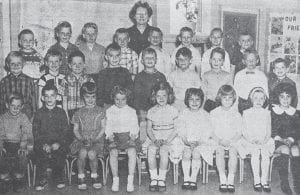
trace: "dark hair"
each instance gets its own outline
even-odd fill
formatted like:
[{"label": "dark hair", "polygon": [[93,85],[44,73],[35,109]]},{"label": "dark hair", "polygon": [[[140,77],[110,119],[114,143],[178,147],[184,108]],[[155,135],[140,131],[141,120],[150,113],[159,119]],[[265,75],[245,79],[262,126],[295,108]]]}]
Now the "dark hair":
[{"label": "dark hair", "polygon": [[245,32],[241,32],[239,35],[239,39],[241,36],[250,36],[250,37],[253,41],[253,38],[251,34],[247,31],[243,31]]},{"label": "dark hair", "polygon": [[143,2],[140,1],[136,2],[132,8],[129,13],[129,17],[135,25],[136,21],[135,18],[134,18],[136,14],[137,9],[140,7],[144,8],[148,11],[147,12],[149,19],[152,16],[153,12],[152,8],[150,6],[147,2]]},{"label": "dark hair", "polygon": [[73,62],[72,61],[74,57],[78,57],[82,58],[83,62],[85,62],[85,58],[84,54],[80,51],[78,50],[76,50],[71,53],[70,54],[68,57],[68,62],[69,64]]},{"label": "dark hair", "polygon": [[116,30],[114,35],[113,36],[113,43],[116,43],[117,44],[115,40],[117,38],[117,34],[126,34],[127,37],[130,38],[129,35],[129,33],[127,29],[125,28],[120,28]]},{"label": "dark hair", "polygon": [[159,82],[157,83],[152,87],[151,92],[150,102],[154,105],[157,103],[156,100],[156,95],[159,90],[163,90],[166,91],[168,96],[167,103],[170,104],[174,103],[175,98],[174,94],[173,89],[168,82]]},{"label": "dark hair", "polygon": [[179,49],[176,53],[175,57],[177,58],[181,55],[185,57],[188,57],[190,60],[192,58],[192,54],[191,50],[185,47],[183,47]]},{"label": "dark hair", "polygon": [[131,97],[131,91],[128,89],[119,85],[115,85],[117,86],[114,86],[111,92],[111,100],[115,101],[114,100],[117,94],[125,95],[127,100],[127,103]]},{"label": "dark hair", "polygon": [[178,34],[176,37],[175,45],[176,47],[179,46],[182,42],[180,39],[180,38],[184,31],[185,32],[190,32],[193,38],[194,34],[193,30],[189,27],[182,27],[180,30],[179,36]]},{"label": "dark hair", "polygon": [[121,47],[116,43],[111,43],[111,44],[107,46],[105,50],[105,54],[108,55],[108,53],[112,50],[116,51],[120,51],[121,53]]},{"label": "dark hair", "polygon": [[7,56],[5,59],[5,65],[4,67],[5,71],[10,72],[10,68],[11,58],[14,57],[20,58],[22,61],[23,64],[24,60],[24,59],[21,52],[19,51],[11,51]]},{"label": "dark hair", "polygon": [[190,88],[188,89],[187,89],[185,93],[185,97],[184,102],[186,106],[190,108],[189,101],[189,100],[193,95],[196,96],[200,97],[201,101],[200,107],[202,106],[204,98],[204,94],[202,90],[199,88]]},{"label": "dark hair", "polygon": [[23,105],[23,98],[22,94],[16,92],[6,95],[5,102],[9,105],[15,100],[20,100],[22,105]]},{"label": "dark hair", "polygon": [[236,97],[236,92],[232,86],[230,85],[222,85],[219,89],[216,97],[216,101],[218,105],[221,105],[221,102],[222,96],[226,96],[231,95],[233,96],[233,104],[236,100],[237,96]]},{"label": "dark hair", "polygon": [[89,82],[86,82],[81,86],[80,91],[80,96],[83,100],[84,95],[89,94],[96,94],[96,84],[93,82],[87,81]]},{"label": "dark hair", "polygon": [[42,88],[42,96],[45,96],[45,92],[48,91],[53,90],[57,95],[58,91],[58,90],[56,86],[52,84],[48,83]]},{"label": "dark hair", "polygon": [[222,37],[223,37],[223,32],[221,28],[217,27],[215,29],[214,27],[211,31],[210,36],[212,36],[214,32],[220,32]]},{"label": "dark hair", "polygon": [[222,59],[225,60],[225,50],[219,47],[217,47],[213,49],[210,56],[210,59],[212,59],[212,58],[214,54],[214,53],[218,53],[222,55]]},{"label": "dark hair", "polygon": [[160,28],[156,27],[152,27],[149,31],[148,36],[149,38],[151,34],[152,35],[153,32],[158,32],[162,37],[163,35],[163,33]]},{"label": "dark hair", "polygon": [[254,54],[257,60],[259,56],[259,55],[257,51],[254,49],[246,49],[243,55],[243,59],[245,60],[249,54]]},{"label": "dark hair", "polygon": [[276,98],[274,102],[276,104],[280,104],[279,98],[280,94],[285,93],[286,93],[291,96],[291,105],[294,105],[293,102],[296,101],[297,95],[297,93],[294,86],[292,84],[288,83],[279,83],[274,89],[274,93]]},{"label": "dark hair", "polygon": [[61,29],[64,28],[68,28],[70,29],[70,33],[72,33],[72,27],[70,23],[66,21],[61,21],[61,23],[60,21],[54,29],[54,35],[56,40],[59,41],[59,36],[58,38],[57,34],[60,33]]},{"label": "dark hair", "polygon": [[89,22],[87,23],[85,23],[82,29],[82,34],[84,34],[87,28],[93,28],[96,32],[97,34],[98,32],[98,27],[95,23]]},{"label": "dark hair", "polygon": [[146,48],[142,51],[142,60],[146,54],[154,54],[155,56],[155,58],[157,58],[157,54],[155,50],[156,49],[154,49],[150,47]]},{"label": "dark hair", "polygon": [[49,50],[45,56],[44,59],[45,62],[48,62],[50,56],[51,57],[55,57],[53,56],[59,57],[60,62],[62,59],[62,55],[58,50],[52,49],[54,50]]},{"label": "dark hair", "polygon": [[18,45],[21,49],[22,47],[22,45],[20,43],[22,35],[29,34],[31,34],[33,37],[34,39],[34,34],[32,30],[28,29],[25,29],[21,31],[18,35]]},{"label": "dark hair", "polygon": [[272,62],[273,66],[274,69],[275,67],[275,65],[279,63],[284,63],[285,67],[287,67],[288,69],[289,65],[285,59],[281,58],[278,58],[276,59]]}]

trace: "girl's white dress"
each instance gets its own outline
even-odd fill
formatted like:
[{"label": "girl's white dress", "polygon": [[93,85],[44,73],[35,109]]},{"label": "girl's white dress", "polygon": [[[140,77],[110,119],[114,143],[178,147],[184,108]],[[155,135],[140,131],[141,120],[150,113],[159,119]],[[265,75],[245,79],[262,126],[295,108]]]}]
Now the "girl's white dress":
[{"label": "girl's white dress", "polygon": [[[214,153],[215,147],[213,147],[213,142],[211,138],[212,128],[211,121],[210,123],[209,115],[205,110],[201,109],[197,110],[199,111],[194,112],[187,108],[185,108],[179,115],[178,119],[176,123],[178,134],[180,137],[185,138],[190,142],[196,141],[200,141],[202,144],[193,149],[199,151],[202,157],[208,164],[212,165],[213,162],[212,155]],[[184,147],[190,147],[188,146],[184,145],[186,146]]]},{"label": "girl's white dress", "polygon": [[267,153],[271,156],[274,152],[275,148],[274,140],[270,137],[267,142],[263,144],[259,144],[253,143],[252,142],[256,140],[259,141],[263,141],[265,138],[268,131],[271,132],[271,115],[270,111],[262,108],[261,109],[257,109],[252,107],[253,108],[248,109],[243,112],[243,128],[242,132],[243,136],[241,140],[240,139],[240,143],[242,147],[240,151],[240,157],[245,158],[247,154],[257,153],[261,151],[265,154]]}]

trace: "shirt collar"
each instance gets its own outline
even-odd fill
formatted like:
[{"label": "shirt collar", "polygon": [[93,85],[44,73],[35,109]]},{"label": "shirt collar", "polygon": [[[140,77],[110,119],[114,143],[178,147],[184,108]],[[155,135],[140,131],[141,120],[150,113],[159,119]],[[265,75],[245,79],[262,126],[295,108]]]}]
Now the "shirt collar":
[{"label": "shirt collar", "polygon": [[287,110],[283,110],[279,105],[273,105],[273,108],[272,108],[275,113],[279,115],[283,114],[284,112],[289,115],[291,116],[295,114],[296,110],[294,107],[290,106]]}]

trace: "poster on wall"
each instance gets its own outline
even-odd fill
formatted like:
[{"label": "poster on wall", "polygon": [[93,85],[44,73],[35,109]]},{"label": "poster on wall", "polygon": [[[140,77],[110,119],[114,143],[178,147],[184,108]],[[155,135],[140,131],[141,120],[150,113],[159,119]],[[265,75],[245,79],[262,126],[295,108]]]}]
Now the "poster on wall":
[{"label": "poster on wall", "polygon": [[289,66],[289,74],[300,74],[300,14],[296,13],[270,13],[270,19],[269,52],[270,71],[274,70],[273,69],[273,61],[278,58],[284,58],[287,62]]}]

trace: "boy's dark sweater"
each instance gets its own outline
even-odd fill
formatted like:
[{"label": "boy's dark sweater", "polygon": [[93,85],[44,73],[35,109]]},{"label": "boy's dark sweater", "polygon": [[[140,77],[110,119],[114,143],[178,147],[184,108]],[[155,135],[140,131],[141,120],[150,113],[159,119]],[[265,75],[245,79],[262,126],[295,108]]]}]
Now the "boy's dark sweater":
[{"label": "boy's dark sweater", "polygon": [[66,134],[68,130],[68,121],[67,116],[64,110],[58,107],[55,107],[51,110],[44,106],[38,110],[35,115],[33,121],[33,129],[32,129],[34,140],[34,147],[37,149],[41,149],[35,147],[42,147],[42,145],[47,144],[59,143],[62,146],[66,146]]},{"label": "boy's dark sweater", "polygon": [[131,78],[131,76],[129,72],[126,68],[121,67],[118,67],[114,68],[106,68],[100,71],[98,76],[97,83],[97,105],[101,107],[104,103],[108,104],[112,104],[114,103],[112,99],[111,98],[111,92],[114,86],[119,85],[126,88],[130,90],[132,90],[133,86],[133,82]]}]

